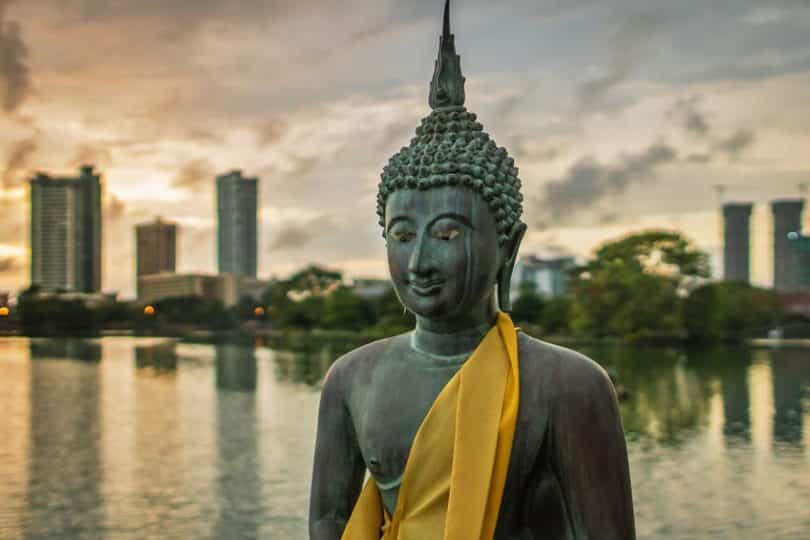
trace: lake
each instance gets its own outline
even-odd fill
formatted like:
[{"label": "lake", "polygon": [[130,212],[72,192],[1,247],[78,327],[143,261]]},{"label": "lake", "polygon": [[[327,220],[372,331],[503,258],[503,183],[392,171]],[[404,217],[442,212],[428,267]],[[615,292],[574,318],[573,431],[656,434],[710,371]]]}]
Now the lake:
[{"label": "lake", "polygon": [[[304,539],[320,379],[342,348],[311,345],[310,350],[284,351],[258,346],[176,343],[162,339],[108,338],[87,341],[13,338],[0,338],[0,539],[38,539],[251,538]],[[621,405],[627,435],[639,539],[810,539],[810,349],[719,348],[696,350],[657,348],[580,347],[614,373],[628,396]]]}]

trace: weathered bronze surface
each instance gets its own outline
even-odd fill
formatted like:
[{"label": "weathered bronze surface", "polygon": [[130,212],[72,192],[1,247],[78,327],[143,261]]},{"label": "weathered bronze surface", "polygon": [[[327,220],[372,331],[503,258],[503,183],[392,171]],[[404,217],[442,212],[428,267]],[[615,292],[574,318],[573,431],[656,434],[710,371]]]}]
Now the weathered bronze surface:
[{"label": "weathered bronze surface", "polygon": [[[493,325],[498,309],[508,310],[509,280],[526,226],[520,220],[522,209],[518,172],[504,148],[498,148],[464,106],[464,82],[449,26],[449,16],[445,5],[445,25],[430,94],[431,115],[423,121],[410,145],[394,156],[382,175],[377,209],[384,231],[391,279],[402,304],[417,317],[414,331],[372,343],[338,358],[326,378],[321,399],[311,495],[310,534],[314,540],[339,540],[350,516],[367,471],[375,478],[388,512],[393,513],[404,468],[416,432],[435,398]],[[520,401],[517,425],[495,539],[569,539],[632,540],[635,534],[626,448],[614,389],[604,370],[585,356],[519,333],[518,338],[520,377]]]}]

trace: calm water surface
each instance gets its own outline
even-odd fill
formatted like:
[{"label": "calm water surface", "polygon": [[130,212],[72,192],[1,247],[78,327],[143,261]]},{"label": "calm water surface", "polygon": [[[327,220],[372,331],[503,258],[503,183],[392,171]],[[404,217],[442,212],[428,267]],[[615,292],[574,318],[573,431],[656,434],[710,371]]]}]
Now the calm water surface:
[{"label": "calm water surface", "polygon": [[[305,539],[307,506],[320,378],[339,351],[330,347],[296,352],[230,345],[175,344],[159,340],[117,338],[89,341],[33,340],[0,337],[0,538],[119,539],[170,538],[233,539],[244,538]],[[757,350],[721,349],[698,351],[592,348],[582,350],[616,372],[629,397],[621,407],[628,439],[639,539],[810,539],[810,349]]]}]

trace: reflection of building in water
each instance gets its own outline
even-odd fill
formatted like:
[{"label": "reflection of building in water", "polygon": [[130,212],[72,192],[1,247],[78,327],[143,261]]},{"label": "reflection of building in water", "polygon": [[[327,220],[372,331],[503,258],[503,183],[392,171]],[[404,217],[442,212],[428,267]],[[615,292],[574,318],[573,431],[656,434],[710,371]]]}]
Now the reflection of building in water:
[{"label": "reflection of building in water", "polygon": [[44,360],[51,359],[64,359],[79,360],[89,362],[97,362],[101,360],[102,350],[101,344],[98,342],[80,339],[37,339],[29,341],[29,350],[31,358]]},{"label": "reflection of building in water", "polygon": [[251,392],[255,391],[257,383],[257,368],[255,350],[251,347],[242,346],[233,344],[216,345],[216,382],[217,388],[223,390],[244,391]]},{"label": "reflection of building in water", "polygon": [[808,353],[806,349],[781,349],[772,363],[774,406],[773,429],[774,443],[802,444],[803,436],[802,402],[804,385],[810,384],[810,366],[807,361]]},{"label": "reflection of building in water", "polygon": [[[165,538],[167,529],[178,530],[177,507],[182,498],[183,479],[180,472],[180,422],[178,418],[178,387],[176,370],[165,370],[158,376],[151,370],[139,370],[134,383],[134,418],[135,422],[134,445],[136,468],[134,480],[137,495],[132,502],[132,514],[139,517],[138,535],[144,538]],[[137,366],[140,357],[154,359],[166,357],[167,352],[157,353],[138,352],[139,347],[135,352],[135,361]]]},{"label": "reflection of building in water", "polygon": [[25,538],[102,538],[104,509],[100,490],[101,474],[100,451],[99,376],[97,364],[61,360],[47,361],[32,358],[30,365],[30,452],[28,494],[28,517]]},{"label": "reflection of building in water", "polygon": [[750,441],[751,433],[750,401],[749,396],[748,371],[751,361],[751,349],[722,349],[727,356],[723,364],[723,368],[720,374],[722,389],[724,420],[723,432],[729,444],[729,439],[733,438],[739,441]]},{"label": "reflection of building in water", "polygon": [[[263,515],[259,457],[257,435],[257,407],[255,390],[257,370],[255,352],[252,348],[241,347],[233,345],[223,345],[217,347],[217,403],[217,435],[218,469],[216,485],[218,512],[211,538],[259,538],[259,528]],[[222,390],[250,390],[242,392],[231,392]]]},{"label": "reflection of building in water", "polygon": [[273,356],[276,378],[280,381],[288,381],[296,383],[301,383],[311,386],[315,386],[322,380],[329,368],[336,358],[337,353],[333,351],[332,347],[326,345],[320,348],[288,350],[273,350]]},{"label": "reflection of building in water", "polygon": [[167,341],[160,343],[135,347],[135,356],[136,368],[141,369],[150,368],[159,372],[176,370],[178,358],[176,350],[176,341]]}]

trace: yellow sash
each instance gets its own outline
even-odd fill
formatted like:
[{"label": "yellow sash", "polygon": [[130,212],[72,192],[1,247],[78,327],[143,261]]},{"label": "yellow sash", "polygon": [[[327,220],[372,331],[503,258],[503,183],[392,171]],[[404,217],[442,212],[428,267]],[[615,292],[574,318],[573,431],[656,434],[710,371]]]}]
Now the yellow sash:
[{"label": "yellow sash", "polygon": [[519,384],[516,331],[508,315],[499,312],[496,323],[455,376],[444,387],[421,424],[411,447],[393,516],[387,516],[375,480],[369,479],[361,493],[341,540],[492,540],[495,530],[508,467],[518,412]]}]

